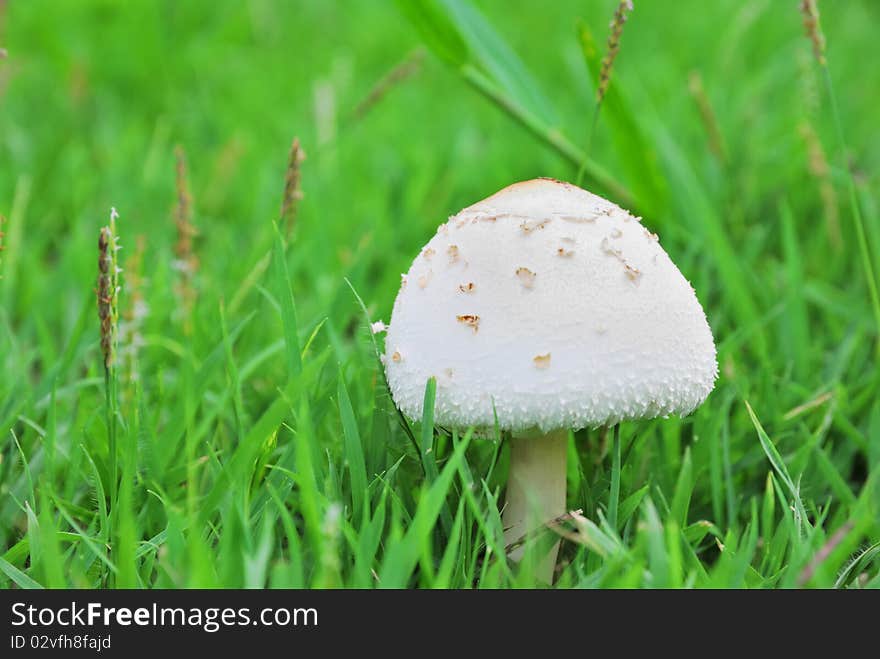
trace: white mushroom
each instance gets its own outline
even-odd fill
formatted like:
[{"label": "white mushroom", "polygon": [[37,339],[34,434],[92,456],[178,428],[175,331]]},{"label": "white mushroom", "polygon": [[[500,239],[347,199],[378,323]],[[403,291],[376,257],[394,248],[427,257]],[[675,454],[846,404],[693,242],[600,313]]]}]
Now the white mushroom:
[{"label": "white mushroom", "polygon": [[[432,267],[430,287],[401,287],[387,334],[387,345],[405,348],[407,358],[386,360],[387,379],[396,405],[410,418],[421,418],[426,380],[444,369],[453,369],[456,378],[438,382],[435,416],[438,425],[492,432],[496,416],[501,429],[512,433],[510,471],[504,515],[507,541],[517,540],[537,525],[565,512],[565,464],[568,430],[616,424],[622,420],[691,413],[712,391],[718,370],[712,332],[691,286],[663,250],[624,209],[575,186],[546,178],[514,184],[456,214],[447,233],[436,233],[421,254],[448,253],[452,244],[468,256],[471,293],[463,297],[460,270],[450,265]],[[408,274],[420,280],[428,268],[424,258],[416,258]],[[590,217],[590,222],[546,222],[553,218]],[[560,242],[579,246],[560,259]],[[474,217],[498,217],[496,222],[473,222]],[[523,240],[523,225],[535,229]],[[547,561],[551,575],[556,549]]]}]

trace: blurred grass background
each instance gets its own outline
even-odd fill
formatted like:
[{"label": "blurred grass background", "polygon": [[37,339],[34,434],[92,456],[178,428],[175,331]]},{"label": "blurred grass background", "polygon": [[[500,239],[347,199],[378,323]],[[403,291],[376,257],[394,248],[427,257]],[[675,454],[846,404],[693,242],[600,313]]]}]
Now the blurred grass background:
[{"label": "blurred grass background", "polygon": [[[435,434],[440,477],[430,488],[379,377],[366,323],[348,279],[374,319],[388,320],[401,273],[446,216],[512,182],[544,175],[574,181],[579,169],[469,86],[457,68],[471,66],[590,155],[620,184],[698,293],[717,339],[721,376],[715,392],[693,417],[625,425],[620,511],[616,529],[603,522],[611,480],[601,431],[581,431],[573,438],[568,505],[585,511],[562,550],[560,586],[879,586],[880,377],[878,335],[852,220],[847,177],[853,176],[875,274],[880,268],[878,193],[880,66],[871,56],[880,6],[869,1],[821,4],[829,67],[849,150],[844,154],[834,132],[830,101],[795,2],[638,2],[625,28],[608,98],[590,140],[596,93],[578,36],[590,32],[600,59],[615,1],[524,2],[192,2],[11,0],[0,4],[0,152],[0,212],[7,217],[0,273],[0,579],[5,586],[384,586],[487,587],[533,584],[529,562],[507,567],[497,511],[506,472],[504,444]],[[144,240],[142,348],[124,353],[139,379],[121,381],[120,492],[113,501],[94,290],[98,232],[113,205],[118,209],[123,263]],[[197,298],[188,332],[176,294],[174,148],[186,150],[194,210]],[[302,200],[285,258],[275,236],[288,149],[294,135],[303,143]],[[363,105],[380,80],[405,60],[412,70],[368,108]],[[421,42],[433,29],[461,47],[445,62]],[[425,33],[410,22],[416,6],[434,7]],[[131,308],[132,281],[122,273],[121,310]],[[585,186],[615,198],[587,176]]]}]

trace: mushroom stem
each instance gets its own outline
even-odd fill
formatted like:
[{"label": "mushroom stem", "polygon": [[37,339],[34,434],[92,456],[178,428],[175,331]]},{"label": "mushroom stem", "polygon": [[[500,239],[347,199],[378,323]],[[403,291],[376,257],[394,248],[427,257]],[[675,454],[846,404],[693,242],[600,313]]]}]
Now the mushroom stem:
[{"label": "mushroom stem", "polygon": [[[568,442],[568,430],[556,430],[541,436],[511,439],[510,464],[503,519],[505,544],[509,545],[528,537],[545,523],[563,514],[566,506],[566,462]],[[559,546],[557,541],[535,567],[535,577],[551,584]],[[524,543],[510,551],[510,558],[519,562],[524,552]]]}]

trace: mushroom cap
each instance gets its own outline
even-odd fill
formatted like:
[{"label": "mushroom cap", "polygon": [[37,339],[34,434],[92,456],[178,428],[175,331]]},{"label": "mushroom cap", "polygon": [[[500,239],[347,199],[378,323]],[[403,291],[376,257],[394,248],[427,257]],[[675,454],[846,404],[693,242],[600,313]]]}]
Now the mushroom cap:
[{"label": "mushroom cap", "polygon": [[435,422],[449,428],[493,429],[496,417],[500,429],[516,432],[591,427],[635,419],[690,413],[710,394],[717,376],[716,350],[706,317],[693,289],[651,233],[634,217],[609,201],[570,184],[547,178],[516,183],[452,216],[421,251],[402,280],[386,336],[385,374],[395,403],[409,418],[421,418],[426,380],[436,378]]}]

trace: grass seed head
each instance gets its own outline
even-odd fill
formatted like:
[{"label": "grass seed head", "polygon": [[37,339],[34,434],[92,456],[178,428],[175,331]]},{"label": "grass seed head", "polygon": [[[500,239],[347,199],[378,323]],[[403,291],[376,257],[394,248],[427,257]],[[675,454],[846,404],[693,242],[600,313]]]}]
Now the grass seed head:
[{"label": "grass seed head", "polygon": [[306,155],[300,144],[300,140],[297,136],[293,141],[289,152],[288,163],[285,175],[285,183],[280,215],[281,220],[285,227],[287,237],[290,237],[297,214],[299,200],[304,196],[301,190],[301,163],[305,160]]},{"label": "grass seed head", "polygon": [[196,292],[193,281],[200,262],[194,253],[193,239],[198,233],[192,221],[193,211],[193,203],[190,191],[186,153],[179,144],[175,149],[176,173],[176,191],[177,201],[174,212],[174,218],[177,234],[177,241],[175,245],[176,265],[180,275],[175,290],[186,330],[189,331],[189,320],[196,298]]},{"label": "grass seed head", "polygon": [[353,113],[354,117],[360,119],[374,107],[394,88],[420,71],[424,58],[424,53],[423,49],[417,49],[409,54],[376,83],[365,98],[358,104]]},{"label": "grass seed head", "polygon": [[703,83],[702,77],[699,71],[694,70],[689,73],[688,86],[689,90],[697,106],[701,121],[707,136],[709,148],[715,157],[722,163],[726,161],[726,150],[717,118]]},{"label": "grass seed head", "polygon": [[807,36],[811,42],[815,58],[821,66],[826,66],[825,51],[825,38],[821,28],[820,19],[817,0],[801,0],[799,8],[803,17],[803,23],[805,30]]},{"label": "grass seed head", "polygon": [[812,124],[805,120],[799,125],[799,131],[807,149],[809,173],[817,180],[824,213],[829,241],[836,250],[840,250],[844,246],[841,231],[837,196],[831,176],[831,171],[824,148]]},{"label": "grass seed head", "polygon": [[607,50],[601,66],[599,84],[597,90],[597,104],[601,104],[609,85],[613,66],[620,49],[620,40],[627,17],[628,12],[633,10],[632,0],[621,0],[614,13],[610,26],[610,31],[607,42]]},{"label": "grass seed head", "polygon": [[177,200],[174,213],[174,218],[177,231],[177,241],[175,247],[175,253],[178,259],[185,260],[192,258],[193,252],[193,238],[197,233],[192,222],[192,197],[189,185],[186,153],[179,144],[175,149],[175,156],[176,190]]},{"label": "grass seed head", "polygon": [[98,242],[99,255],[98,266],[99,271],[96,291],[100,326],[100,342],[105,370],[109,372],[114,366],[116,355],[116,345],[118,333],[119,309],[119,275],[121,271],[118,265],[118,236],[116,230],[116,220],[118,215],[115,208],[111,210],[110,223],[100,230]]},{"label": "grass seed head", "polygon": [[184,252],[191,251],[191,240],[194,234],[191,221],[192,213],[192,198],[189,187],[186,154],[181,145],[177,145],[175,149],[175,174],[177,201],[175,209],[175,220],[178,231],[178,241],[176,249],[178,255]]}]

